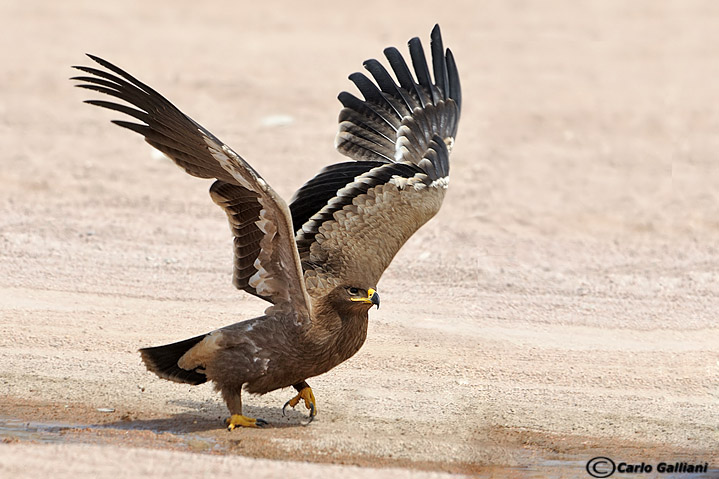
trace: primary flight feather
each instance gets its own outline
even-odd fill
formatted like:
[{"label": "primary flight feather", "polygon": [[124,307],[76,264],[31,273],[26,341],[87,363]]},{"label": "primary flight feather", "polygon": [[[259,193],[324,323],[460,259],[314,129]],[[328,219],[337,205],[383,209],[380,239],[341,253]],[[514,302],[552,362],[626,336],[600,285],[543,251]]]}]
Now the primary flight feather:
[{"label": "primary flight feather", "polygon": [[89,100],[85,102],[125,114],[137,121],[114,120],[115,124],[143,135],[145,140],[193,176],[215,179],[209,196],[226,212],[234,238],[233,285],[271,303],[263,315],[179,342],[139,350],[148,369],[162,378],[197,385],[211,380],[223,396],[231,415],[226,421],[228,428],[261,426],[267,422],[242,415],[242,390],[259,394],[292,385],[298,393],[284,405],[293,407],[303,400],[312,421],[317,412],[315,396],[305,379],[322,374],[354,355],[366,340],[369,308],[380,303],[376,283],[406,240],[439,211],[449,182],[449,154],[454,144],[461,108],[461,88],[453,53],[443,46],[438,24],[431,32],[431,74],[419,38],[408,41],[413,74],[397,48],[387,48],[384,52],[394,76],[377,60],[367,60],[364,64],[372,79],[359,72],[349,76],[363,98],[342,91],[338,97],[342,105],[335,148],[353,160],[328,166],[297,191],[289,206],[243,158],[150,87],[106,60],[88,54],[100,67],[75,66],[85,75],[74,77],[79,87],[99,92],[124,102]]}]

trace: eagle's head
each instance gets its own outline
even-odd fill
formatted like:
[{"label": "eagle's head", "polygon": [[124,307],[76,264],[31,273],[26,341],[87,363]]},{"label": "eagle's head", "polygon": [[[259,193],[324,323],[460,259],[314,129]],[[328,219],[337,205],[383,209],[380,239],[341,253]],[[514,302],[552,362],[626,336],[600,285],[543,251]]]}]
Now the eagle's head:
[{"label": "eagle's head", "polygon": [[380,301],[379,295],[374,288],[369,288],[365,289],[351,286],[345,288],[349,300],[353,302],[368,305],[368,309],[375,304],[379,309]]}]

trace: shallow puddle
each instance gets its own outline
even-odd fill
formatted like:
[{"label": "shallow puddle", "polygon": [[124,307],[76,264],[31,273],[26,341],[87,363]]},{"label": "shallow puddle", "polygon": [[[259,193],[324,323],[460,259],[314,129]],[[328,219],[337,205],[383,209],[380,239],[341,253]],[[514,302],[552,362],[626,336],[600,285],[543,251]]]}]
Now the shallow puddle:
[{"label": "shallow puddle", "polygon": [[[492,466],[482,467],[473,477],[488,479],[566,479],[601,477],[608,477],[624,479],[719,479],[719,469],[711,469],[705,473],[660,473],[655,470],[642,473],[621,473],[617,470],[612,474],[600,476],[591,476],[587,471],[587,459],[562,460],[546,459],[536,456],[527,456],[528,466]],[[69,431],[88,430],[115,430],[119,428],[93,425],[73,425],[60,423],[32,422],[17,419],[0,417],[0,443],[7,442],[24,441],[38,443],[79,443],[92,442],[79,436],[65,434]],[[176,434],[191,452],[202,452],[217,451],[220,446],[210,439],[191,434]],[[526,455],[526,451],[518,451],[518,456]]]},{"label": "shallow puddle", "polygon": [[63,431],[68,429],[70,426],[63,424],[45,423],[31,422],[8,418],[0,418],[0,441],[6,442],[15,440],[47,443],[64,442]]}]

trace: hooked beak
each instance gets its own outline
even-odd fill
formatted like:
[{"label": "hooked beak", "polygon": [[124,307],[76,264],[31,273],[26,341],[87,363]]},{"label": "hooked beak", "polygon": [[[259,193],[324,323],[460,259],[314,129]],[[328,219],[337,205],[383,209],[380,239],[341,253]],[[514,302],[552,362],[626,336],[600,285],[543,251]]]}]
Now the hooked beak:
[{"label": "hooked beak", "polygon": [[379,295],[374,289],[370,288],[368,291],[368,295],[370,302],[374,305],[376,305],[377,309],[379,309],[380,303],[380,299]]}]

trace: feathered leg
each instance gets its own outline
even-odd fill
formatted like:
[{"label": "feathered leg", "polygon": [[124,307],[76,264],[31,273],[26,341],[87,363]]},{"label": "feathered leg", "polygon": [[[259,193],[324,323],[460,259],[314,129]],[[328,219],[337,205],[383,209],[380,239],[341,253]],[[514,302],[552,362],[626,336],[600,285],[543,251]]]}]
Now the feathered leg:
[{"label": "feathered leg", "polygon": [[305,380],[292,386],[298,391],[297,395],[285,403],[283,407],[283,415],[285,415],[285,410],[287,406],[291,406],[293,408],[298,404],[300,400],[304,400],[306,408],[310,410],[308,424],[313,420],[317,413],[316,401],[312,390]]},{"label": "feathered leg", "polygon": [[222,388],[221,391],[223,397],[230,412],[231,416],[225,420],[228,431],[231,431],[237,427],[261,427],[268,424],[265,420],[261,419],[252,418],[242,415],[241,389],[231,388]]}]

